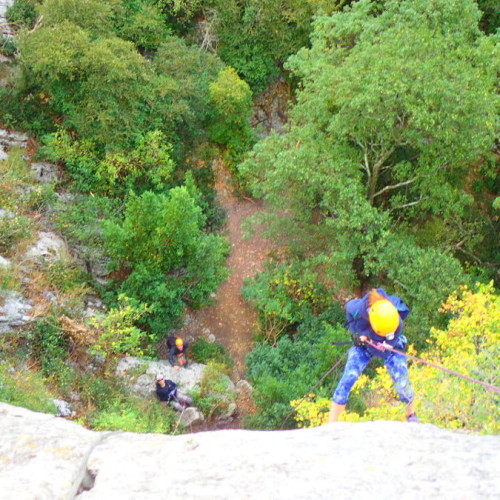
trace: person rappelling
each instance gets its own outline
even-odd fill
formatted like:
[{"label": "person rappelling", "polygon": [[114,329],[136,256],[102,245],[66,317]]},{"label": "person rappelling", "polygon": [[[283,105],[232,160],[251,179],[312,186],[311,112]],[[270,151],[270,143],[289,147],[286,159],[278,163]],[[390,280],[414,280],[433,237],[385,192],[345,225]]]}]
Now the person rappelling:
[{"label": "person rappelling", "polygon": [[402,333],[404,325],[403,320],[408,316],[410,309],[401,298],[394,296],[389,296],[382,287],[372,290],[361,298],[350,300],[346,305],[347,324],[353,340],[354,345],[349,349],[346,365],[342,376],[333,395],[333,401],[329,416],[329,422],[337,422],[347,403],[350,392],[355,383],[370,361],[374,356],[382,358],[393,381],[401,401],[406,404],[406,418],[408,422],[419,422],[414,407],[414,394],[409,381],[407,359],[403,354],[382,349],[377,346],[386,345],[401,351],[405,351],[407,340]]}]

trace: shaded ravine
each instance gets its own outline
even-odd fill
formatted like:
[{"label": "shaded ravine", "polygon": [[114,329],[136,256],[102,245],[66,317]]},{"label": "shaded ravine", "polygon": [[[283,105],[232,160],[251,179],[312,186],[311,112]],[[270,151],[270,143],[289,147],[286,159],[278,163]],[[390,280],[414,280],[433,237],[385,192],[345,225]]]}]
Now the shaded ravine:
[{"label": "shaded ravine", "polygon": [[186,325],[173,333],[186,338],[214,335],[216,341],[224,345],[235,361],[233,379],[236,381],[245,377],[245,357],[252,347],[252,340],[256,331],[257,321],[256,311],[242,298],[241,291],[244,280],[255,275],[263,269],[267,255],[271,248],[271,243],[257,234],[248,239],[244,238],[242,222],[262,210],[262,202],[237,197],[233,191],[230,174],[220,160],[215,166],[217,195],[220,203],[227,213],[226,233],[232,247],[227,263],[230,273],[229,278],[220,286],[215,295],[213,304],[201,310],[190,310],[186,318]]}]

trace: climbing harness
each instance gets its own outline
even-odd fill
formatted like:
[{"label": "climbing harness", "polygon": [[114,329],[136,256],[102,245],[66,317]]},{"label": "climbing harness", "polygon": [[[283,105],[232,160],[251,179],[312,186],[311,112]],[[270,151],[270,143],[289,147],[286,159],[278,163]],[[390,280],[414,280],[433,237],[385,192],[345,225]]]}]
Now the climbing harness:
[{"label": "climbing harness", "polygon": [[385,343],[376,343],[368,339],[365,342],[365,343],[378,350],[383,352],[387,350],[404,356],[413,360],[433,367],[458,377],[483,386],[491,390],[496,392],[500,392],[500,387],[487,383],[452,370],[436,364],[406,353],[398,350]]},{"label": "climbing harness", "polygon": [[[280,430],[282,430],[284,426],[290,417],[311,392],[315,390],[323,381],[323,380],[339,366],[344,357],[346,357],[349,351],[347,350],[339,359],[332,368],[329,369],[321,378],[306,394],[292,409],[286,417],[281,425]],[[348,343],[351,344],[351,342]]]}]

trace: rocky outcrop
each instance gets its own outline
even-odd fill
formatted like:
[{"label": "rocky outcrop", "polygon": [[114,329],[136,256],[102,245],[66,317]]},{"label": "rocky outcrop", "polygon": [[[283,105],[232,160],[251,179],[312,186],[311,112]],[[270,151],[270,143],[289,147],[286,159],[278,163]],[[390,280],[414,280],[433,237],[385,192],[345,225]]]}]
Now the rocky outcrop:
[{"label": "rocky outcrop", "polygon": [[431,425],[396,422],[339,423],[313,429],[273,432],[231,430],[175,436],[115,432],[99,433],[87,430],[69,421],[0,403],[0,424],[2,431],[0,446],[0,500],[45,500],[102,500],[108,498],[126,500],[195,499],[200,500],[271,499],[275,500],[387,499],[495,499],[500,491],[499,463],[500,459],[500,436],[479,436],[441,430]]},{"label": "rocky outcrop", "polygon": [[68,259],[70,254],[69,249],[65,241],[55,233],[46,231],[40,231],[38,234],[38,238],[34,245],[27,251],[25,257],[30,260],[52,262],[63,259]]},{"label": "rocky outcrop", "polygon": [[15,147],[25,148],[27,144],[28,140],[28,136],[25,134],[17,132],[10,132],[4,129],[0,129],[0,161],[7,159],[8,155],[7,151],[12,148]]},{"label": "rocky outcrop", "polygon": [[0,334],[10,332],[16,328],[24,326],[33,320],[29,313],[32,309],[32,304],[19,293],[14,291],[2,290],[4,291],[0,291]]},{"label": "rocky outcrop", "polygon": [[[169,364],[168,360],[150,361],[135,357],[123,357],[117,365],[115,372],[132,391],[139,396],[149,398],[155,397],[156,377],[160,373],[165,379],[169,379],[177,384],[180,391],[187,392],[199,387],[202,381],[206,365],[197,363],[190,363],[187,368],[176,369]],[[230,378],[226,376],[226,392],[212,395],[218,402],[219,413],[215,416],[216,420],[228,420],[235,416],[238,411],[238,407],[234,401],[236,397],[236,388]],[[197,408],[191,408],[184,411],[180,422],[186,426],[202,422],[204,419],[202,414]]]}]

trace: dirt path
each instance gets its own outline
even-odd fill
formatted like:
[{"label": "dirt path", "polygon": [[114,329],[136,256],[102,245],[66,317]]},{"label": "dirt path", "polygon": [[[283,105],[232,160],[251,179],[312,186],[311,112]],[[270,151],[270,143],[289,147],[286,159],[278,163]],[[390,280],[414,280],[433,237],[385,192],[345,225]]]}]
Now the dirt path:
[{"label": "dirt path", "polygon": [[263,209],[261,202],[237,198],[231,186],[230,175],[220,162],[216,165],[216,188],[220,203],[227,213],[227,234],[231,244],[231,250],[227,264],[231,273],[228,279],[218,289],[213,305],[198,311],[189,311],[188,321],[186,325],[174,333],[185,338],[213,335],[217,341],[225,346],[236,362],[232,378],[236,381],[245,377],[245,356],[251,350],[257,319],[256,311],[246,303],[240,294],[244,279],[254,276],[263,269],[266,257],[271,247],[270,242],[255,234],[251,239],[243,239],[242,221]]}]

